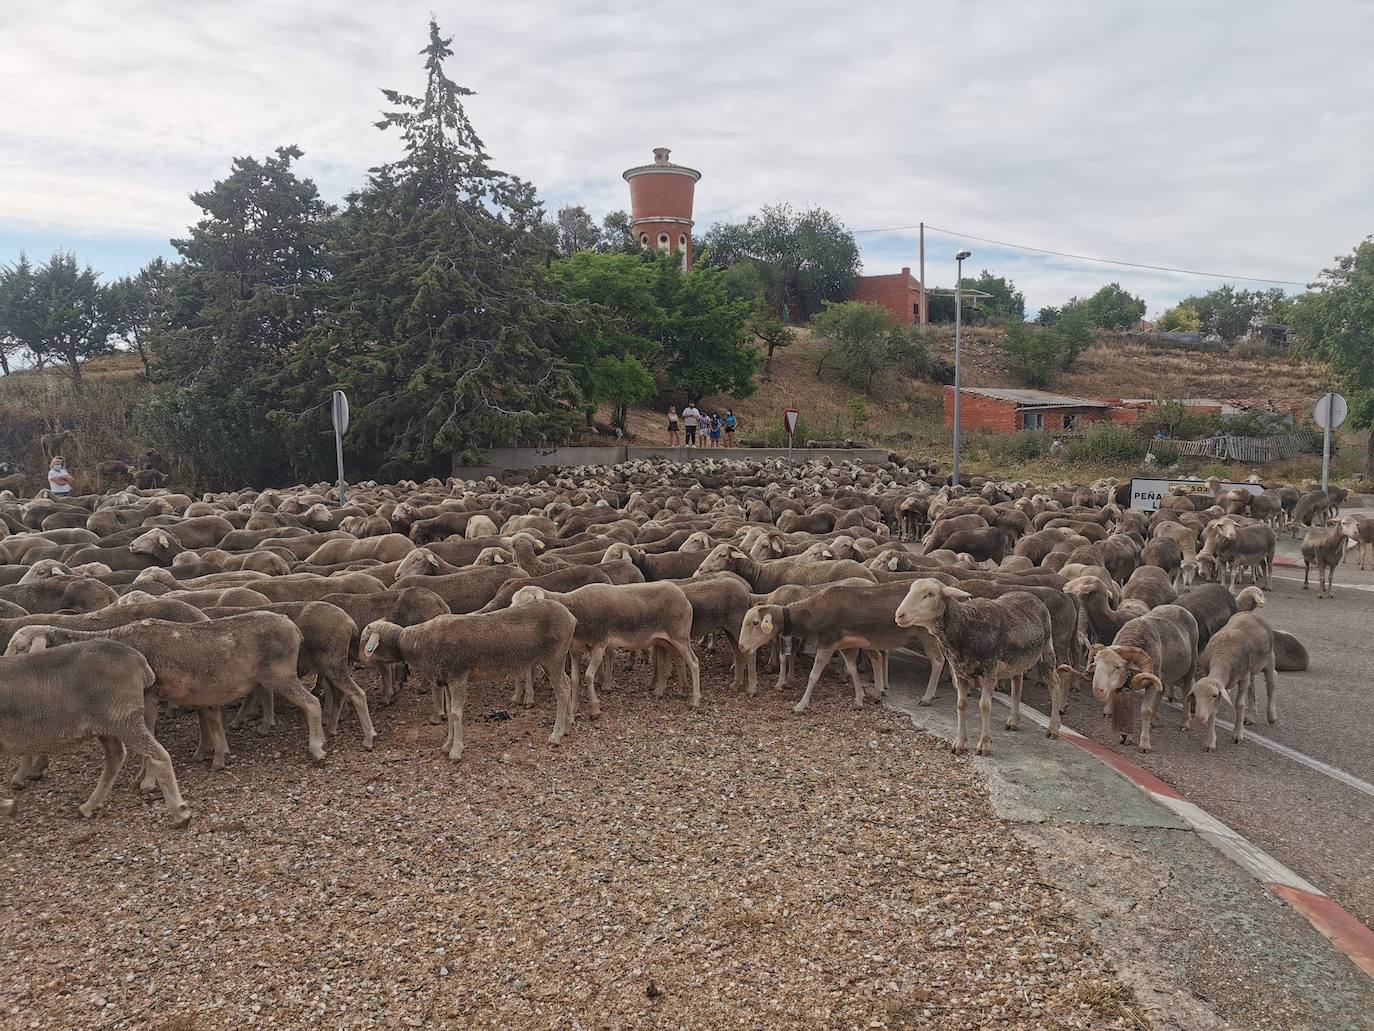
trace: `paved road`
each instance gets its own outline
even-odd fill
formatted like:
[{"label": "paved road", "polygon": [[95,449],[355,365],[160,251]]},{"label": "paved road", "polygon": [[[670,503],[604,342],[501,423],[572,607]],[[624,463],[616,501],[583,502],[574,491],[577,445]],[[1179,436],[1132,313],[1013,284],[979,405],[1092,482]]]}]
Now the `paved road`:
[{"label": "paved road", "polygon": [[[1121,746],[1086,689],[1073,693],[1064,722],[1135,760],[1252,840],[1341,903],[1368,926],[1374,924],[1374,796],[1248,739],[1237,747],[1219,726],[1217,752],[1203,753],[1201,731],[1179,732],[1176,711],[1162,708],[1149,755],[1139,755],[1134,744]],[[1294,633],[1307,647],[1313,661],[1309,672],[1279,674],[1278,724],[1259,723],[1247,729],[1374,786],[1374,570],[1362,572],[1352,565],[1340,567],[1334,600],[1319,600],[1301,587],[1302,568],[1277,568],[1263,613],[1275,627]],[[1039,689],[1028,696],[1043,711],[1047,700]],[[1280,550],[1293,551],[1294,545],[1285,541]]]}]

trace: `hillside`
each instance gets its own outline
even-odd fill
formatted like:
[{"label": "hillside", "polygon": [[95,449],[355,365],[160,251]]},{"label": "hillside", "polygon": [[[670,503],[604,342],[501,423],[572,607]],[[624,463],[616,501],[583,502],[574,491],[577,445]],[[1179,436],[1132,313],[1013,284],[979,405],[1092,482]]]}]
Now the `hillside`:
[{"label": "hillside", "polygon": [[[829,369],[817,378],[814,369],[823,346],[802,329],[796,343],[775,355],[771,374],[762,374],[759,389],[749,398],[737,401],[724,397],[703,398],[702,409],[719,413],[731,405],[741,420],[740,439],[780,436],[783,409],[794,406],[802,412],[803,434],[823,438],[854,436],[893,446],[941,434],[941,387],[889,372],[866,401],[870,421],[860,428],[852,424],[849,400],[863,392],[841,382]],[[1329,387],[1328,371],[1324,365],[1278,356],[1160,350],[1131,338],[1103,336],[1082,354],[1074,371],[1059,375],[1050,390],[1089,397],[1211,397],[1223,399],[1315,397]],[[1005,365],[995,329],[965,329],[961,347],[963,381],[966,386],[1014,386],[1018,384]],[[663,441],[666,421],[659,410],[638,409],[631,413],[630,430],[637,438]],[[931,329],[932,355],[953,362],[953,331],[949,326]],[[681,408],[688,398],[675,396],[672,400]]]}]

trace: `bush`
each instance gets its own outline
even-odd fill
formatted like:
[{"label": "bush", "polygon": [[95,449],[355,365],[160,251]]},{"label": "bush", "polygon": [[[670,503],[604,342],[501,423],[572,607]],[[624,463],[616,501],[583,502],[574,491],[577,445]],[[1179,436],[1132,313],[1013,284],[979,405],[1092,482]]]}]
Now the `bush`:
[{"label": "bush", "polygon": [[1142,461],[1147,451],[1146,441],[1135,431],[1124,425],[1104,422],[1092,425],[1070,442],[1066,452],[1066,459],[1075,464],[1104,465],[1134,464]]},{"label": "bush", "polygon": [[1197,411],[1174,398],[1156,398],[1154,407],[1145,413],[1140,420],[1141,428],[1151,436],[1161,433],[1168,438],[1192,439],[1210,435],[1214,426],[1214,416],[1209,413]]},{"label": "bush", "polygon": [[1040,459],[1048,455],[1053,438],[1042,431],[1024,431],[1000,437],[990,449],[994,457],[1000,460],[1010,462],[1025,462]]},{"label": "bush", "polygon": [[1149,447],[1149,452],[1154,455],[1158,465],[1165,468],[1177,465],[1182,457],[1176,445],[1168,441],[1152,441]]},{"label": "bush", "polygon": [[1024,385],[1035,388],[1042,388],[1049,385],[1056,370],[1064,367],[1069,348],[1065,339],[1056,330],[1039,328],[1023,322],[1008,323],[999,345],[1007,357],[1008,363]]},{"label": "bush", "polygon": [[1218,425],[1218,431],[1229,435],[1247,437],[1264,437],[1275,436],[1293,432],[1293,427],[1288,417],[1280,413],[1259,411],[1248,411],[1222,419]]}]

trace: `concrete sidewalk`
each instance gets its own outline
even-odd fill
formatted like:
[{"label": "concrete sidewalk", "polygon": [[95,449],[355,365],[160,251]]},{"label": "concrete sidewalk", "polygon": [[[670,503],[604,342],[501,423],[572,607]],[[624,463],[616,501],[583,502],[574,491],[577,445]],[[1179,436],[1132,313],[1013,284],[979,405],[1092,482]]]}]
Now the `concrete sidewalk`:
[{"label": "concrete sidewalk", "polygon": [[[1198,837],[1178,816],[1162,807],[1093,756],[1068,742],[1047,739],[1039,726],[1024,718],[1019,733],[1004,730],[1007,710],[1001,704],[993,707],[992,756],[968,759],[985,777],[994,807],[1015,833],[1040,849],[1040,871],[1061,891],[1161,1028],[1281,1028],[1374,1029],[1374,984],[1293,909]],[[949,742],[954,738],[954,689],[944,684],[934,705],[923,709],[915,703],[928,668],[921,659],[904,653],[892,656],[892,689],[886,705],[909,716],[916,727]],[[969,700],[970,738],[975,739],[979,717],[976,700]]]}]

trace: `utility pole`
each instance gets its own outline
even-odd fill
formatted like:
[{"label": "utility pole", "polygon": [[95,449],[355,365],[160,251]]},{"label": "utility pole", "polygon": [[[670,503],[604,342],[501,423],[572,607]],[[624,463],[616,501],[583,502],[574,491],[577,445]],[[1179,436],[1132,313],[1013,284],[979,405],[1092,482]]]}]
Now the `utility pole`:
[{"label": "utility pole", "polygon": [[951,487],[957,486],[959,482],[960,443],[961,361],[961,302],[962,262],[971,255],[968,250],[961,250],[956,256],[955,314],[954,391]]},{"label": "utility pole", "polygon": [[920,223],[919,265],[920,287],[920,303],[919,324],[923,327],[928,324],[927,301],[925,266],[924,223]]}]

